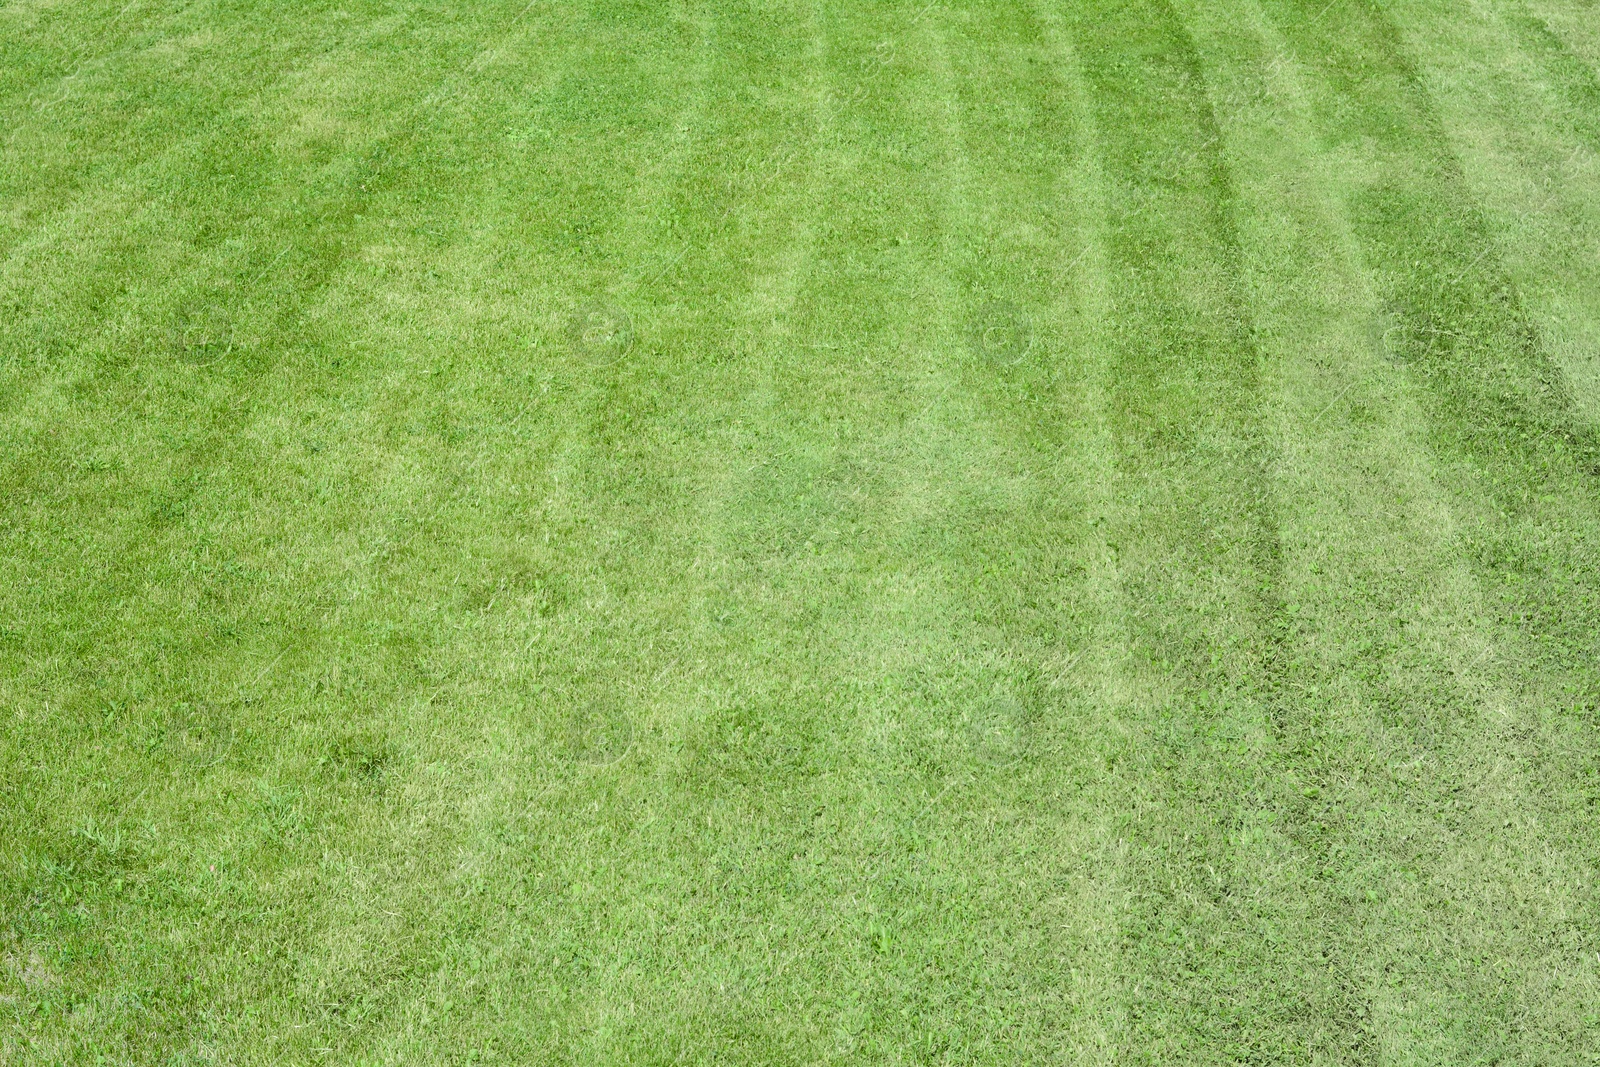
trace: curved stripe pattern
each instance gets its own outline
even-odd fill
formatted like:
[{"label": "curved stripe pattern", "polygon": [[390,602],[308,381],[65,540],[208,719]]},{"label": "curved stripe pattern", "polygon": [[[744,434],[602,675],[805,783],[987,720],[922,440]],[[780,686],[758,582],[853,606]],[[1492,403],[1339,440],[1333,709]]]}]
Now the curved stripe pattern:
[{"label": "curved stripe pattern", "polygon": [[1600,572],[1599,34],[1584,0],[1022,0],[847,4],[822,0],[431,4],[12,3],[0,9],[0,1061],[6,1063],[1581,1063],[1596,1052]]}]

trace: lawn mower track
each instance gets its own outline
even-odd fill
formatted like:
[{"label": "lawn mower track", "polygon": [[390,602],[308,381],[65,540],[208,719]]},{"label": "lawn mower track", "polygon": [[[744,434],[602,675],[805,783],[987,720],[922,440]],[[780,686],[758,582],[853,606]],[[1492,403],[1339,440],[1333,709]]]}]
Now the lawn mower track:
[{"label": "lawn mower track", "polygon": [[1596,36],[1578,0],[1123,0],[1110,4],[634,4],[621,1],[447,13],[408,5],[6,6],[0,309],[0,1062],[816,1062],[1582,1063],[1600,1049],[1595,879],[1598,385]]}]

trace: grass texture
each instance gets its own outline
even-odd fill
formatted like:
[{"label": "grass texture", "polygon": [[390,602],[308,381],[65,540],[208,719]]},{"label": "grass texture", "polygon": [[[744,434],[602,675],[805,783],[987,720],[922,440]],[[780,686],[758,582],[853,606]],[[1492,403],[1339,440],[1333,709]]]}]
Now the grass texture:
[{"label": "grass texture", "polygon": [[1600,11],[1593,0],[494,0],[4,0],[0,24],[0,1064],[1595,1064],[1600,1052]]}]

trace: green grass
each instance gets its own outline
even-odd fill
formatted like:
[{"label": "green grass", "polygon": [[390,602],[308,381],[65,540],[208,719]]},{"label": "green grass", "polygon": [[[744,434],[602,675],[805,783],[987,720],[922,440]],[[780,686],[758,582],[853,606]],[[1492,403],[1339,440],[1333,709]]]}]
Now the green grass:
[{"label": "green grass", "polygon": [[500,2],[5,0],[0,35],[0,1064],[623,1063],[1595,1064],[1600,1049],[1600,22],[1593,0],[965,0],[806,4],[744,0]]}]

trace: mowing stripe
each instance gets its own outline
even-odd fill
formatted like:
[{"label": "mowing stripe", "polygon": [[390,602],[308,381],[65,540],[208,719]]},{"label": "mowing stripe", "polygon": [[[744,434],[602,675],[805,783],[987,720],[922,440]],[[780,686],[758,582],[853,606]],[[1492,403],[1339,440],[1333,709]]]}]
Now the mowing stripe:
[{"label": "mowing stripe", "polygon": [[1590,1050],[1600,974],[1593,952],[1600,582],[1593,545],[1600,461],[1585,370],[1598,307],[1589,296],[1595,34],[1569,0],[1082,0],[501,4],[492,11],[351,5],[284,15],[258,3],[91,10],[25,2],[0,13],[30,54],[0,77],[13,167],[0,184],[0,871],[0,1060],[165,1062],[1310,1063],[1577,1061]]},{"label": "mowing stripe", "polygon": [[[1374,9],[1352,5],[1308,35],[1287,12],[1278,23],[1313,79],[1320,138],[1346,146],[1345,208],[1386,314],[1384,350],[1401,361],[1398,391],[1415,401],[1439,464],[1429,478],[1445,489],[1424,509],[1403,497],[1390,506],[1417,529],[1409,542],[1427,550],[1420,579],[1396,558],[1385,561],[1392,593],[1379,602],[1406,625],[1386,638],[1379,629],[1357,646],[1386,668],[1368,673],[1369,693],[1386,733],[1421,756],[1390,771],[1388,833],[1396,870],[1368,898],[1383,905],[1364,921],[1388,958],[1363,967],[1381,989],[1380,975],[1403,974],[1402,992],[1377,998],[1386,1047],[1446,1061],[1511,1046],[1509,1036],[1532,1017],[1548,1052],[1570,1047],[1594,969],[1550,946],[1569,936],[1571,918],[1592,911],[1592,847],[1582,843],[1582,763],[1572,763],[1592,725],[1567,710],[1588,700],[1590,667],[1551,656],[1553,642],[1519,626],[1494,551],[1549,521],[1542,507],[1520,523],[1505,512],[1533,488],[1563,511],[1593,514],[1592,479],[1579,468],[1592,447],[1527,321],[1489,235],[1392,24]],[[1347,50],[1359,49],[1370,76],[1357,84],[1332,72]],[[1570,626],[1591,597],[1571,595],[1568,579],[1555,617]],[[1537,918],[1515,903],[1530,893],[1563,902]],[[1554,631],[1574,653],[1588,642],[1558,623]],[[1588,553],[1576,529],[1563,547],[1581,559]],[[1346,128],[1330,127],[1328,103],[1336,100]],[[1570,558],[1559,563],[1561,577],[1582,572]],[[1496,958],[1497,971],[1480,971],[1471,960]]]},{"label": "mowing stripe", "polygon": [[1276,372],[1257,350],[1237,231],[1238,206],[1202,67],[1178,18],[1166,7],[1134,5],[1079,13],[1074,28],[1095,88],[1108,177],[1114,190],[1111,259],[1114,364],[1108,412],[1118,445],[1122,521],[1110,536],[1122,572],[1137,741],[1126,771],[1125,832],[1130,841],[1130,910],[1123,933],[1128,1005],[1118,1043],[1124,1057],[1157,1059],[1205,1048],[1217,1056],[1297,1057],[1355,1041],[1348,993],[1317,959],[1313,881],[1293,846],[1283,745],[1297,728],[1294,698],[1284,687],[1290,630],[1281,599],[1282,560],[1272,467],[1276,466],[1275,411],[1264,389]]}]

